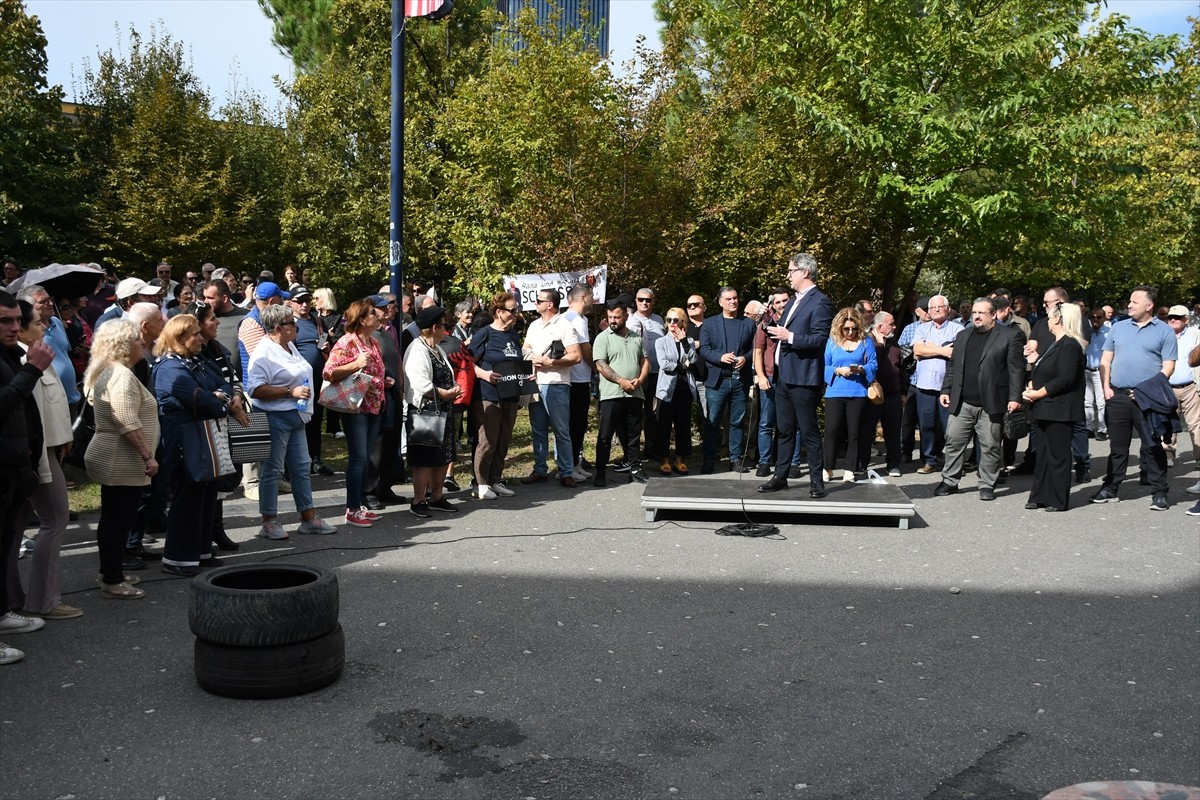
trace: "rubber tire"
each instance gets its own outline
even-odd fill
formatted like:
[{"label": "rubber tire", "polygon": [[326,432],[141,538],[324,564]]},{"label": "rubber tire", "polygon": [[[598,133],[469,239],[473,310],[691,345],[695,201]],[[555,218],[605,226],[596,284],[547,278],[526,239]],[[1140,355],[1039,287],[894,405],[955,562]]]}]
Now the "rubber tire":
[{"label": "rubber tire", "polygon": [[341,625],[336,625],[333,631],[310,641],[270,647],[231,647],[195,639],[194,667],[197,680],[202,689],[214,694],[235,699],[269,699],[299,695],[320,689],[336,681],[343,671],[345,660],[345,640]]},{"label": "rubber tire", "polygon": [[192,633],[198,638],[209,643],[233,647],[277,646],[312,640],[330,633],[337,625],[339,613],[339,592],[336,576],[332,571],[313,566],[274,563],[228,566],[201,573],[193,579],[189,607],[189,622]]}]

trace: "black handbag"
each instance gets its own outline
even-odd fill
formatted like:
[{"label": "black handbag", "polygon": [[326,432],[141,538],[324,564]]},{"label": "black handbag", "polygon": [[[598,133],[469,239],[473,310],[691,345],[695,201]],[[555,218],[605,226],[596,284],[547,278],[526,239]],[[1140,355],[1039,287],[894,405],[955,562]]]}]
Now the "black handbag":
[{"label": "black handbag", "polygon": [[1010,440],[1015,441],[1028,436],[1030,427],[1028,413],[1026,406],[1022,406],[1015,411],[1005,413],[1003,420],[1003,438]]},{"label": "black handbag", "polygon": [[448,410],[441,408],[436,401],[431,401],[410,413],[410,421],[411,427],[408,433],[408,446],[412,446],[441,448],[445,441],[446,426],[448,417]]},{"label": "black handbag", "polygon": [[66,463],[81,469],[86,469],[85,460],[86,452],[95,432],[94,410],[90,403],[84,398],[79,411],[72,424],[73,438],[73,445],[65,459]]},{"label": "black handbag", "polygon": [[271,435],[266,411],[257,410],[248,412],[250,427],[243,428],[235,419],[229,426],[229,434],[230,454],[235,464],[257,463],[269,459],[271,447]]}]

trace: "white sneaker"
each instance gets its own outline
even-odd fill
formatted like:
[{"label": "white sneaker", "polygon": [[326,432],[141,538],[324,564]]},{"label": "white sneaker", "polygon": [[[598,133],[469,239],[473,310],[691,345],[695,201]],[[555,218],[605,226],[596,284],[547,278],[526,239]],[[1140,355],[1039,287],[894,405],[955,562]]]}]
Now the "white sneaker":
[{"label": "white sneaker", "polygon": [[1200,481],[1196,481],[1198,482],[1187,488],[1186,493],[1200,495]]},{"label": "white sneaker", "polygon": [[827,483],[832,482],[833,478],[833,474],[831,470],[822,470],[823,481]]},{"label": "white sneaker", "polygon": [[339,439],[340,440],[345,438],[345,434],[341,431],[336,431],[333,435],[335,439]]},{"label": "white sneaker", "polygon": [[843,483],[854,483],[855,481],[854,472],[849,469],[844,470],[843,479]]},{"label": "white sneaker", "polygon": [[284,540],[288,539],[288,534],[276,519],[265,521],[256,535],[269,540]]},{"label": "white sneaker", "polygon": [[249,485],[244,488],[244,498],[247,500],[255,501],[259,500],[259,493],[258,484],[253,485]]},{"label": "white sneaker", "polygon": [[292,488],[290,482],[285,480],[281,480],[279,486],[279,494],[292,494]]},{"label": "white sneaker", "polygon": [[337,528],[328,524],[318,517],[314,517],[310,520],[301,522],[296,531],[301,534],[311,534],[328,535],[337,533]]},{"label": "white sneaker", "polygon": [[479,500],[492,500],[497,498],[497,494],[487,485],[479,484],[476,488],[476,495]]},{"label": "white sneaker", "polygon": [[586,480],[593,477],[593,473],[585,469],[581,466],[576,466],[571,476],[578,480]]},{"label": "white sneaker", "polygon": [[14,663],[23,659],[25,655],[23,651],[0,642],[0,665]]},{"label": "white sneaker", "polygon": [[45,623],[43,619],[28,616],[15,612],[10,612],[0,617],[0,633],[7,634],[18,634],[36,631],[44,627]]},{"label": "white sneaker", "polygon": [[33,552],[36,545],[36,540],[28,538],[23,538],[19,547],[19,559],[24,559],[25,557]]},{"label": "white sneaker", "polygon": [[492,492],[501,497],[510,497],[515,496],[516,492],[508,488],[503,482],[499,482],[490,486]]}]

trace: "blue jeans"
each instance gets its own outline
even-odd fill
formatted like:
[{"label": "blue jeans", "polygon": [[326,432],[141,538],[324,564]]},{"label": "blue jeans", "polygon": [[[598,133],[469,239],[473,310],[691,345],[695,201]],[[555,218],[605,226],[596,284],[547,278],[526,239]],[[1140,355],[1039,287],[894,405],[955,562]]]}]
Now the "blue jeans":
[{"label": "blue jeans", "polygon": [[[773,452],[776,438],[775,403],[775,394],[776,388],[774,376],[772,377],[767,390],[758,392],[760,416],[758,430],[758,466],[774,465],[776,460]],[[803,443],[802,437],[796,437],[791,466],[800,466],[800,459]]]},{"label": "blue jeans", "polygon": [[720,442],[720,426],[725,408],[728,404],[730,410],[729,455],[731,462],[738,462],[742,459],[747,400],[749,387],[742,383],[738,374],[734,373],[729,379],[721,381],[719,386],[707,389],[707,402],[703,457],[705,462],[714,462]]},{"label": "blue jeans", "polygon": [[348,450],[348,459],[346,471],[346,509],[358,511],[364,499],[363,487],[371,445],[379,438],[382,419],[381,415],[360,413],[342,415],[341,424]]},{"label": "blue jeans", "polygon": [[297,511],[304,512],[314,507],[311,491],[311,483],[309,471],[310,460],[305,431],[305,425],[297,410],[285,411],[268,411],[267,415],[271,437],[271,449],[269,458],[262,463],[259,488],[259,512],[266,517],[276,517],[279,486],[284,468],[285,460],[290,471],[293,497]]},{"label": "blue jeans", "polygon": [[920,442],[921,456],[924,463],[930,466],[935,466],[937,458],[942,454],[935,450],[936,431],[940,429],[944,435],[949,418],[949,409],[942,406],[939,400],[940,392],[936,390],[926,390],[917,388],[915,398],[917,402],[916,408],[921,436]]},{"label": "blue jeans", "polygon": [[534,462],[533,472],[546,476],[548,472],[547,458],[549,450],[549,431],[553,429],[555,441],[555,457],[558,467],[558,478],[570,476],[574,470],[570,428],[570,385],[563,383],[553,384],[539,382],[538,387],[542,401],[529,405],[529,411],[532,435]]}]

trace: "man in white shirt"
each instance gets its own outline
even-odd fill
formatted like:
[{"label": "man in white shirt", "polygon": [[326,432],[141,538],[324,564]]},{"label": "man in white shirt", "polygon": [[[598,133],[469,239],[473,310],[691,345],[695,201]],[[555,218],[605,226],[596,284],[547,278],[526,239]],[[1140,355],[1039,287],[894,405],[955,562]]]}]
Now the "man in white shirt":
[{"label": "man in white shirt", "polygon": [[590,475],[582,466],[582,449],[587,430],[591,406],[591,382],[593,369],[588,314],[594,303],[593,289],[586,284],[582,283],[573,287],[568,294],[568,309],[563,315],[576,331],[581,356],[580,361],[570,367],[570,430],[575,469],[572,477],[577,481],[589,479]]},{"label": "man in white shirt", "polygon": [[555,289],[542,289],[538,291],[537,309],[540,316],[528,326],[523,347],[524,358],[533,364],[541,400],[530,405],[529,410],[535,462],[532,473],[521,480],[523,484],[541,483],[549,480],[547,463],[550,428],[554,430],[557,477],[563,487],[573,488],[577,485],[570,431],[570,368],[581,360],[581,354],[578,336],[574,328],[559,311],[562,300],[561,294]]},{"label": "man in white shirt", "polygon": [[[1174,305],[1168,310],[1167,323],[1176,335],[1178,357],[1177,366],[1169,380],[1178,403],[1178,414],[1191,439],[1195,465],[1200,469],[1200,399],[1193,370],[1187,367],[1188,354],[1200,343],[1200,329],[1188,325],[1190,314],[1184,305]],[[1169,467],[1176,463],[1176,447],[1179,437],[1177,433],[1170,442],[1163,441]]]}]

